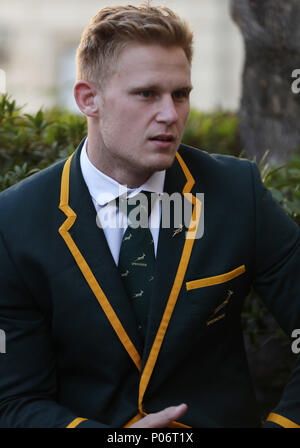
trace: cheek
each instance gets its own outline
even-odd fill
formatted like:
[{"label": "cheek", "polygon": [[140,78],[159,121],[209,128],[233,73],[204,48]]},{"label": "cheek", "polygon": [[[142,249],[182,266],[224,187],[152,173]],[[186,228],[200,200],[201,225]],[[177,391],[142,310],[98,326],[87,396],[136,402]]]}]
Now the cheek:
[{"label": "cheek", "polygon": [[102,133],[111,139],[115,137],[118,138],[119,133],[123,133],[126,128],[126,114],[119,108],[111,107],[105,111],[101,118],[101,129]]},{"label": "cheek", "polygon": [[119,129],[122,132],[126,132],[126,134],[134,133],[137,128],[137,124],[141,125],[140,124],[142,120],[142,115],[141,111],[140,111],[135,108],[131,108],[127,106],[124,107],[121,102],[115,109],[111,110],[110,119],[112,123],[112,127],[118,132]]},{"label": "cheek", "polygon": [[103,120],[101,124],[101,131],[103,142],[108,149],[119,154],[126,154],[131,152],[133,148],[137,143],[141,141],[141,137],[140,126],[136,119],[135,119],[125,112],[121,115],[119,111],[114,113],[110,116],[106,116]]},{"label": "cheek", "polygon": [[182,109],[181,114],[182,122],[183,122],[185,126],[185,124],[189,116],[190,112],[190,105],[188,104]]}]

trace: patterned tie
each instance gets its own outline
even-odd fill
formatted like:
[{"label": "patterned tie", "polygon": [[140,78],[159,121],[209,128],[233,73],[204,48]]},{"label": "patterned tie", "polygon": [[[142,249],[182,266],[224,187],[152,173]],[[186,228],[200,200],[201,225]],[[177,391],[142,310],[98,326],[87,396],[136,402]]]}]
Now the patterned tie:
[{"label": "patterned tie", "polygon": [[[148,223],[151,210],[151,193],[147,192],[143,192],[128,200],[124,199],[119,199],[119,207],[121,211],[127,206],[128,226],[124,234],[121,245],[118,265],[120,274],[127,293],[129,298],[132,302],[136,315],[141,334],[145,337],[152,286],[154,278],[155,256],[153,238]],[[136,227],[139,222],[140,226]]]}]

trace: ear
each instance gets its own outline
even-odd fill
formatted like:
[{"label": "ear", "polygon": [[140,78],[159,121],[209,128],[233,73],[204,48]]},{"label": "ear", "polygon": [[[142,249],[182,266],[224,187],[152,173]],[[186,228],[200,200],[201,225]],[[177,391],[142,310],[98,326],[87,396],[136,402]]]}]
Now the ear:
[{"label": "ear", "polygon": [[74,88],[74,97],[77,104],[82,113],[88,117],[97,117],[99,114],[99,105],[97,100],[97,96],[99,92],[94,83],[86,81],[80,80],[75,83]]}]

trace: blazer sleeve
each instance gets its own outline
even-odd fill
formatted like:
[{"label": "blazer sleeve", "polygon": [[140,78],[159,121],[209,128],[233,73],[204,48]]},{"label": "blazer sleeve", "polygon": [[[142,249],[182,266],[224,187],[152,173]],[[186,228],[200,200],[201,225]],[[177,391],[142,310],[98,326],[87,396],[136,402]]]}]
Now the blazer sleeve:
[{"label": "blazer sleeve", "polygon": [[[300,328],[300,228],[273,199],[270,191],[266,189],[262,182],[256,165],[252,163],[253,182],[254,188],[256,223],[256,240],[254,281],[253,285],[255,289],[286,334],[291,337],[293,330]],[[276,407],[269,415],[263,426],[268,427],[300,427],[300,358],[299,356],[294,369],[284,390],[280,401]]]},{"label": "blazer sleeve", "polygon": [[60,405],[55,401],[56,393],[56,383],[55,354],[50,336],[49,321],[34,305],[33,299],[30,295],[9,254],[2,235],[0,234],[0,325],[2,340],[5,335],[5,345],[0,354],[0,427],[5,428],[72,428],[79,427],[102,428],[109,427],[99,422],[89,420]]}]

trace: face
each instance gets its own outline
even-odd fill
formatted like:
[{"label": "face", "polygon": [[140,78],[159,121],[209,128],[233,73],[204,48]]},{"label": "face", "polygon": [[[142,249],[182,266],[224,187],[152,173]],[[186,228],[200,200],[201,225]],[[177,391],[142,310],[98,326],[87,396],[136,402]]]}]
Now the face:
[{"label": "face", "polygon": [[133,187],[141,185],[153,172],[163,170],[171,166],[182,137],[189,111],[189,95],[192,87],[191,80],[190,65],[182,48],[176,47],[167,48],[156,45],[131,44],[122,51],[112,75],[105,85],[104,90],[97,93],[97,99],[99,106],[99,115],[97,124],[98,136],[97,155],[93,154],[98,166],[102,171],[123,184]]}]

